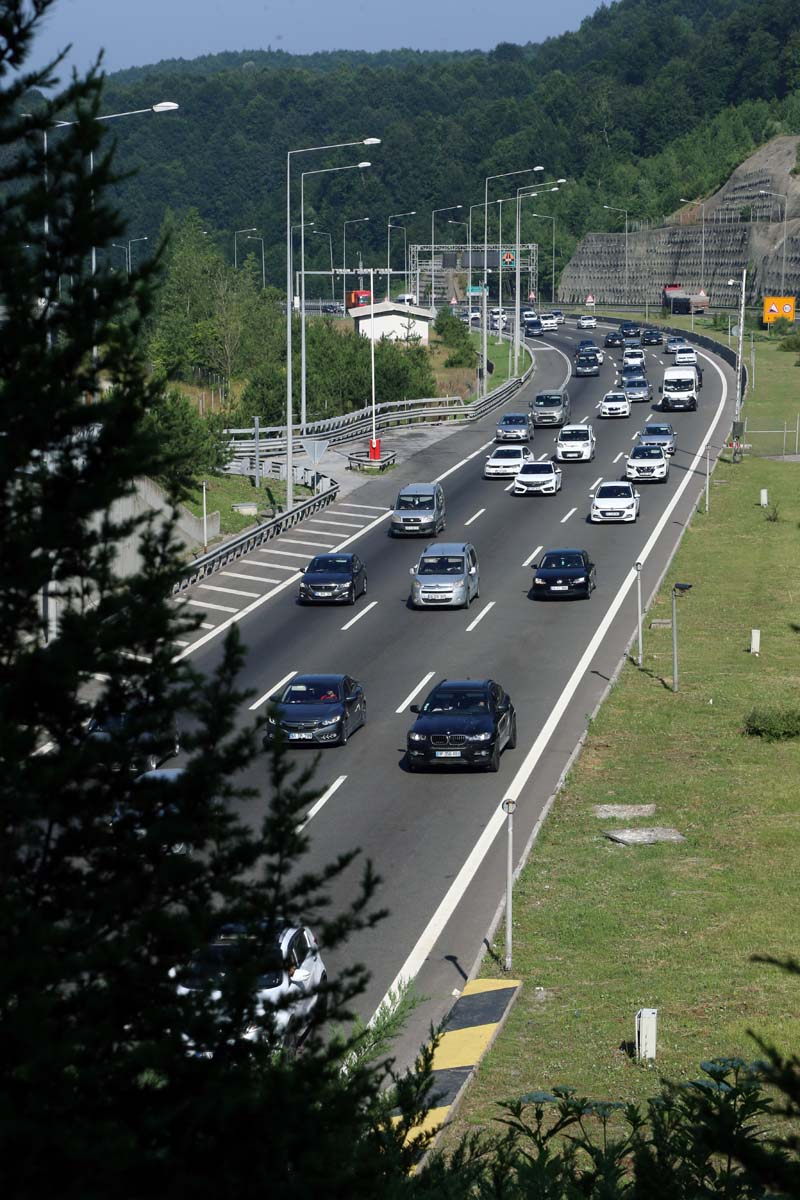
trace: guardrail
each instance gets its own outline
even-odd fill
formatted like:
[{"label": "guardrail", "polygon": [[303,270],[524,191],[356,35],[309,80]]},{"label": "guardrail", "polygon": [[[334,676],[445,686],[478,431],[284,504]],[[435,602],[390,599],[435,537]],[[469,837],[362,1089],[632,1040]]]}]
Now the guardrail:
[{"label": "guardrail", "polygon": [[[381,403],[375,406],[375,429],[381,432],[391,428],[410,425],[434,425],[449,420],[476,421],[504,403],[526,382],[533,370],[533,357],[523,376],[509,380],[482,399],[467,403],[456,397],[432,398]],[[372,435],[372,406],[336,418],[308,423],[304,431],[298,426],[293,426],[293,440],[296,446],[303,438],[327,440],[332,446]],[[229,429],[225,431],[230,437],[229,448],[233,459],[242,457],[253,458],[256,452],[255,429]],[[259,431],[258,446],[259,455],[286,453],[285,427],[270,427]],[[532,356],[531,350],[523,344],[523,351]]]},{"label": "guardrail", "polygon": [[205,554],[188,564],[178,580],[173,584],[172,595],[178,595],[192,585],[213,574],[229,563],[241,557],[294,526],[307,517],[329,506],[335,499],[339,490],[338,484],[328,477],[320,477],[329,484],[320,494],[304,501],[290,510],[256,526],[233,538],[218,548]]}]

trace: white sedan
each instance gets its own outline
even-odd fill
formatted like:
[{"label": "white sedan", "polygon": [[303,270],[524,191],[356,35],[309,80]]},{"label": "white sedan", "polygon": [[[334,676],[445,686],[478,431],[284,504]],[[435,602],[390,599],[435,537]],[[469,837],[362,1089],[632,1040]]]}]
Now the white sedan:
[{"label": "white sedan", "polygon": [[535,461],[532,451],[526,446],[510,446],[504,445],[496,448],[491,454],[487,455],[483,474],[485,479],[516,477],[523,464]]},{"label": "white sedan", "polygon": [[631,398],[623,391],[609,391],[602,399],[599,406],[599,418],[625,418],[631,416]]},{"label": "white sedan", "polygon": [[513,495],[550,494],[556,494],[562,487],[562,471],[556,464],[551,461],[524,463],[514,481]]},{"label": "white sedan", "polygon": [[635,522],[639,514],[640,495],[629,481],[601,481],[591,498],[590,521],[594,523],[607,521],[624,522]]},{"label": "white sedan", "polygon": [[577,326],[580,329],[597,328],[597,320],[595,316],[589,314],[585,314],[578,317]]}]

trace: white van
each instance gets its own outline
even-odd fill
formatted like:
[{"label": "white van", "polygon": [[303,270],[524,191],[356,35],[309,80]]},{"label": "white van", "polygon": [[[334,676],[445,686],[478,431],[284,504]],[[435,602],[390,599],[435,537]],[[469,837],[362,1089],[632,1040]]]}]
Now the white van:
[{"label": "white van", "polygon": [[410,306],[417,304],[417,298],[415,294],[409,293],[404,293],[398,295],[395,299],[395,303]]},{"label": "white van", "polygon": [[698,405],[699,378],[696,368],[690,364],[683,366],[672,366],[665,368],[662,383],[658,390],[661,397],[661,407],[663,411],[696,410]]}]

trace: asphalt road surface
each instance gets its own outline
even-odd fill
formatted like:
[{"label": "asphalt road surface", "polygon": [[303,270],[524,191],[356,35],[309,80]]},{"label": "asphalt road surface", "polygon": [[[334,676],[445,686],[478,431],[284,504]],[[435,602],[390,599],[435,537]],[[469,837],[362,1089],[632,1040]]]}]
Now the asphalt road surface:
[{"label": "asphalt road surface", "polygon": [[[360,1013],[367,1020],[399,978],[412,979],[423,999],[396,1048],[399,1064],[407,1063],[473,971],[504,896],[507,848],[502,798],[515,796],[515,861],[519,864],[587,722],[617,668],[636,627],[635,561],[641,561],[644,598],[655,589],[705,485],[705,443],[715,459],[728,428],[736,389],[732,370],[703,352],[704,380],[699,412],[665,415],[677,430],[678,446],[666,485],[640,483],[641,517],[634,525],[589,525],[589,491],[598,480],[624,477],[624,457],[646,421],[660,418],[647,404],[635,404],[630,419],[598,420],[595,406],[615,382],[621,351],[608,351],[599,378],[569,379],[573,421],[590,420],[598,440],[592,463],[563,463],[563,488],[556,496],[512,497],[504,480],[483,481],[482,469],[501,412],[523,410],[534,392],[563,386],[578,339],[605,333],[577,331],[572,323],[533,345],[537,365],[533,380],[501,411],[420,452],[389,475],[377,478],[189,594],[188,601],[208,613],[195,644],[181,649],[199,669],[210,670],[219,655],[222,629],[236,619],[248,654],[242,683],[254,691],[253,709],[242,720],[265,713],[267,697],[293,672],[347,672],[365,685],[369,720],[343,748],[325,748],[319,775],[320,797],[308,825],[312,868],[355,846],[372,860],[383,881],[379,901],[391,914],[377,929],[354,940],[345,950],[348,960],[366,962],[373,976]],[[493,677],[509,691],[518,713],[518,749],[504,752],[498,775],[447,770],[409,774],[402,764],[411,703],[422,699],[436,680],[446,677]],[[471,540],[479,554],[482,593],[469,610],[410,610],[408,570],[427,543],[388,537],[389,509],[401,484],[440,479],[446,492],[448,523],[442,540]],[[353,607],[299,607],[296,573],[314,553],[346,545],[357,551],[367,564],[370,593]],[[585,547],[597,565],[597,587],[589,601],[538,602],[531,599],[532,563],[549,547]],[[656,393],[668,357],[658,346],[647,350],[647,368]],[[551,457],[556,430],[538,428],[532,446],[536,458]],[[264,791],[263,802],[251,802],[246,817],[258,821],[268,800],[259,771],[245,780]],[[334,908],[355,885],[358,865],[333,893]],[[344,960],[326,956],[331,974]],[[310,750],[301,749],[296,758],[307,763]]]}]

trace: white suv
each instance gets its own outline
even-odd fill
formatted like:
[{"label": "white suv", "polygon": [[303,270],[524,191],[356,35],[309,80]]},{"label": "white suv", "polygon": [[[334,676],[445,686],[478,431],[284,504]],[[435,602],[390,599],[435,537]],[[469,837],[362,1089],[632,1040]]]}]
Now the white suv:
[{"label": "white suv", "polygon": [[666,482],[669,474],[669,463],[663,449],[660,445],[645,445],[639,444],[634,446],[627,460],[626,469],[626,480],[650,482]]},{"label": "white suv", "polygon": [[595,436],[591,424],[571,424],[563,426],[556,440],[556,449],[555,456],[557,461],[577,460],[582,461],[592,461],[595,456]]},{"label": "white suv", "polygon": [[645,367],[645,355],[643,350],[636,348],[626,348],[623,353],[622,364],[623,368],[627,366]]},{"label": "white suv", "polygon": [[558,319],[551,313],[541,314],[540,319],[543,330],[547,332],[552,332],[557,331],[558,325]]}]

